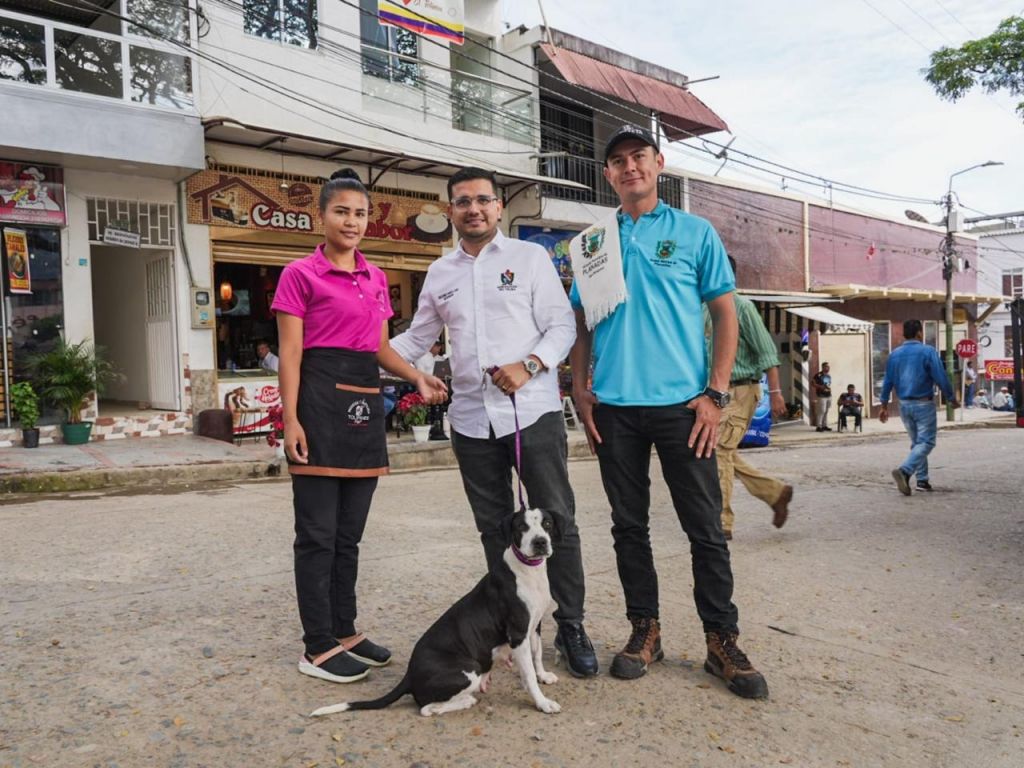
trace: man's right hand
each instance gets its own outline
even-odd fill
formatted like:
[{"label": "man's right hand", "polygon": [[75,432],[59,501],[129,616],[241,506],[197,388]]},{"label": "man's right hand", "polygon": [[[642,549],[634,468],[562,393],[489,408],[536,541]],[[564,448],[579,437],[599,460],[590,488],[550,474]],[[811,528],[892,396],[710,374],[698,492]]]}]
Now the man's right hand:
[{"label": "man's right hand", "polygon": [[882,405],[879,414],[879,421],[883,424],[887,422],[888,418],[888,413],[886,405]]},{"label": "man's right hand", "polygon": [[603,443],[594,421],[593,412],[598,403],[596,396],[589,390],[580,390],[574,389],[573,398],[577,412],[584,426],[590,450],[592,454],[596,453],[596,445]]}]

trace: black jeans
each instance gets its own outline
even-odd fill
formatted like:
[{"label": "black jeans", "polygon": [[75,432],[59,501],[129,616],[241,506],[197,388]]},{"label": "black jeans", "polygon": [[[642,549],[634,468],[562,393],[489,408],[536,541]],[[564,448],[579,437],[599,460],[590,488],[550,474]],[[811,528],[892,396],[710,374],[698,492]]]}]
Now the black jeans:
[{"label": "black jeans", "polygon": [[603,484],[612,509],[612,527],[618,570],[625,596],[628,618],[659,617],[658,580],[652,553],[649,528],[651,447],[655,446],[681,527],[690,541],[696,608],[706,631],[717,630],[737,631],[738,611],[732,602],[733,582],[729,553],[721,523],[722,502],[715,458],[698,459],[687,443],[695,421],[695,413],[683,404],[659,407],[598,405],[593,414],[602,441],[597,450]]},{"label": "black jeans", "polygon": [[357,579],[359,547],[378,478],[347,478],[292,475],[295,522],[294,554],[296,587],[300,618],[304,632],[303,639],[308,655],[315,656],[337,646],[337,638],[355,634],[356,604],[355,588]]},{"label": "black jeans", "polygon": [[[552,514],[558,531],[553,537],[553,555],[547,565],[553,600],[558,604],[554,616],[557,621],[583,621],[585,590],[579,535],[575,520],[575,504],[567,469],[567,440],[561,412],[543,414],[538,421],[521,431],[522,477],[529,507],[542,508]],[[501,531],[501,521],[517,510],[516,494],[513,488],[512,470],[515,465],[515,434],[497,438],[492,434],[485,439],[468,437],[452,430],[452,441],[466,493],[479,531],[489,570],[499,563],[508,544]]]}]

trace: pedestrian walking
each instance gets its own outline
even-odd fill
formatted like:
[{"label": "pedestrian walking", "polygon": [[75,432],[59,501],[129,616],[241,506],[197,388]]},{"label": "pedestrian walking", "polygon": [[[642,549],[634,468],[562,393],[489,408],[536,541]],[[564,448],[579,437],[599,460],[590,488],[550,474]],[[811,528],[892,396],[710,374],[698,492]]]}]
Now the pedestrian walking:
[{"label": "pedestrian walking", "polygon": [[[748,430],[762,396],[761,387],[762,372],[766,375],[772,413],[777,419],[786,414],[787,410],[779,382],[779,360],[775,344],[754,304],[737,294],[734,298],[738,323],[738,344],[729,382],[730,401],[722,411],[717,446],[717,467],[722,496],[722,524],[727,541],[733,538],[735,515],[731,505],[734,478],[739,478],[749,493],[772,507],[774,527],[781,528],[787,520],[789,504],[793,496],[793,487],[748,464],[739,454],[739,446]],[[705,305],[705,328],[710,331],[710,315]],[[735,276],[735,261],[729,256],[729,262]]]},{"label": "pedestrian walking", "polygon": [[933,387],[938,386],[947,399],[956,405],[954,394],[938,353],[932,346],[923,344],[922,322],[911,318],[903,323],[904,342],[892,352],[888,360],[880,398],[881,402],[879,420],[884,424],[888,419],[888,403],[893,390],[899,399],[900,416],[911,440],[911,452],[902,464],[891,472],[899,491],[906,496],[911,495],[910,478],[916,475],[916,486],[919,491],[932,491],[927,458],[936,445],[937,433],[937,420]]},{"label": "pedestrian walking", "polygon": [[[651,447],[656,447],[679,521],[690,542],[696,607],[704,628],[707,647],[706,671],[726,680],[730,690],[741,696],[758,699],[768,695],[767,683],[738,646],[738,611],[732,601],[733,575],[721,521],[722,499],[714,453],[723,409],[730,403],[728,386],[738,340],[733,278],[722,243],[710,222],[669,207],[658,198],[658,177],[665,164],[656,138],[645,128],[623,125],[606,143],[604,175],[622,202],[615,214],[574,239],[570,247],[575,277],[571,294],[577,321],[577,339],[571,354],[574,397],[592,449],[598,456],[602,480],[610,503],[617,564],[632,632],[624,648],[615,655],[610,674],[627,680],[644,676],[650,664],[663,658],[660,633],[658,579],[652,552],[649,527]],[[709,371],[701,315],[702,302],[708,306],[713,329],[713,353]],[[587,373],[593,353],[593,387],[588,389]]]},{"label": "pedestrian walking", "polygon": [[517,458],[516,413],[518,409],[521,475],[531,505],[552,513],[558,530],[548,570],[558,627],[554,644],[573,676],[586,677],[599,673],[597,658],[584,626],[585,586],[579,533],[575,520],[575,503],[567,469],[567,443],[556,367],[566,357],[576,335],[573,314],[554,265],[542,246],[508,238],[498,228],[503,208],[492,171],[464,167],[448,180],[451,221],[460,238],[458,247],[429,266],[411,327],[391,343],[406,360],[417,360],[447,325],[450,332],[453,398],[448,412],[453,449],[490,570],[498,568],[507,545],[501,522],[516,511],[511,474]]},{"label": "pedestrian walking", "polygon": [[816,398],[816,417],[817,421],[816,432],[832,431],[827,422],[831,404],[831,383],[830,366],[828,362],[823,362],[819,371],[811,378]]},{"label": "pedestrian walking", "polygon": [[301,674],[344,684],[366,677],[370,667],[388,664],[392,653],[356,631],[356,587],[359,547],[378,477],[388,472],[383,399],[380,392],[379,366],[415,384],[428,403],[445,399],[445,384],[414,369],[388,346],[386,321],[392,314],[384,271],[368,263],[358,247],[367,227],[370,198],[353,170],[336,172],[323,187],[319,203],[326,241],[310,255],[289,264],[282,272],[273,303],[279,329],[279,378],[284,417],[284,443],[292,481],[295,524],[294,554],[296,589],[305,650],[298,664]]},{"label": "pedestrian walking", "polygon": [[974,404],[975,391],[976,387],[977,375],[976,371],[970,360],[966,360],[964,366],[963,374],[965,378],[965,391],[964,406],[967,408],[972,408]]}]

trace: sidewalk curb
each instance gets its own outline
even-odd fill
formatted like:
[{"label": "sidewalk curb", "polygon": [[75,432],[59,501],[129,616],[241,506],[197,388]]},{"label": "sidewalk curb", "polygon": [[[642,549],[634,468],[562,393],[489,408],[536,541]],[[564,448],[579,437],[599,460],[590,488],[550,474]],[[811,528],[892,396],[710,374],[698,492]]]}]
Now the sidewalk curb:
[{"label": "sidewalk curb", "polygon": [[[287,470],[282,459],[227,461],[135,467],[16,473],[0,478],[0,503],[7,502],[2,497],[31,494],[47,494],[129,487],[158,489],[163,486],[171,486],[264,479],[287,478]],[[425,445],[403,444],[391,447],[389,457],[391,473],[403,473],[453,468],[458,465],[449,441]],[[829,443],[836,445],[835,434],[821,435],[810,433],[797,439],[748,450],[787,450],[810,445],[817,448]],[[1015,428],[1014,421],[939,424],[939,430],[992,429]],[[594,460],[587,442],[579,432],[574,434],[579,438],[568,440],[568,459],[573,460]],[[872,440],[899,438],[905,436],[902,431],[844,434],[843,439]]]}]

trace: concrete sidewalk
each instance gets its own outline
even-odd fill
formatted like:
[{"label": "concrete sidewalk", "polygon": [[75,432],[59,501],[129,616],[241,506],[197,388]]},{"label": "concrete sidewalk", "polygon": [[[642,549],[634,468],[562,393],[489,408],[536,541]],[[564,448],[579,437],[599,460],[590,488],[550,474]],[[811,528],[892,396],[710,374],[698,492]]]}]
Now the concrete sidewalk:
[{"label": "concrete sidewalk", "polygon": [[[29,450],[17,447],[0,450],[0,494],[42,493],[65,492],[127,486],[156,489],[168,484],[185,485],[277,476],[283,472],[282,462],[264,440],[247,440],[237,445],[189,435],[93,442],[78,447],[54,443]],[[865,419],[863,432],[819,433],[801,422],[783,423],[773,427],[769,447],[749,449],[751,453],[808,444],[826,444],[889,437],[904,433],[898,417],[883,425],[876,419]],[[456,466],[449,442],[439,441],[417,444],[407,434],[399,440],[389,435],[389,455],[393,473]],[[939,414],[939,429],[1014,427],[1014,414],[979,409],[956,412],[957,421],[947,424],[944,413]],[[582,431],[569,429],[569,458],[589,458],[591,454]]]}]

